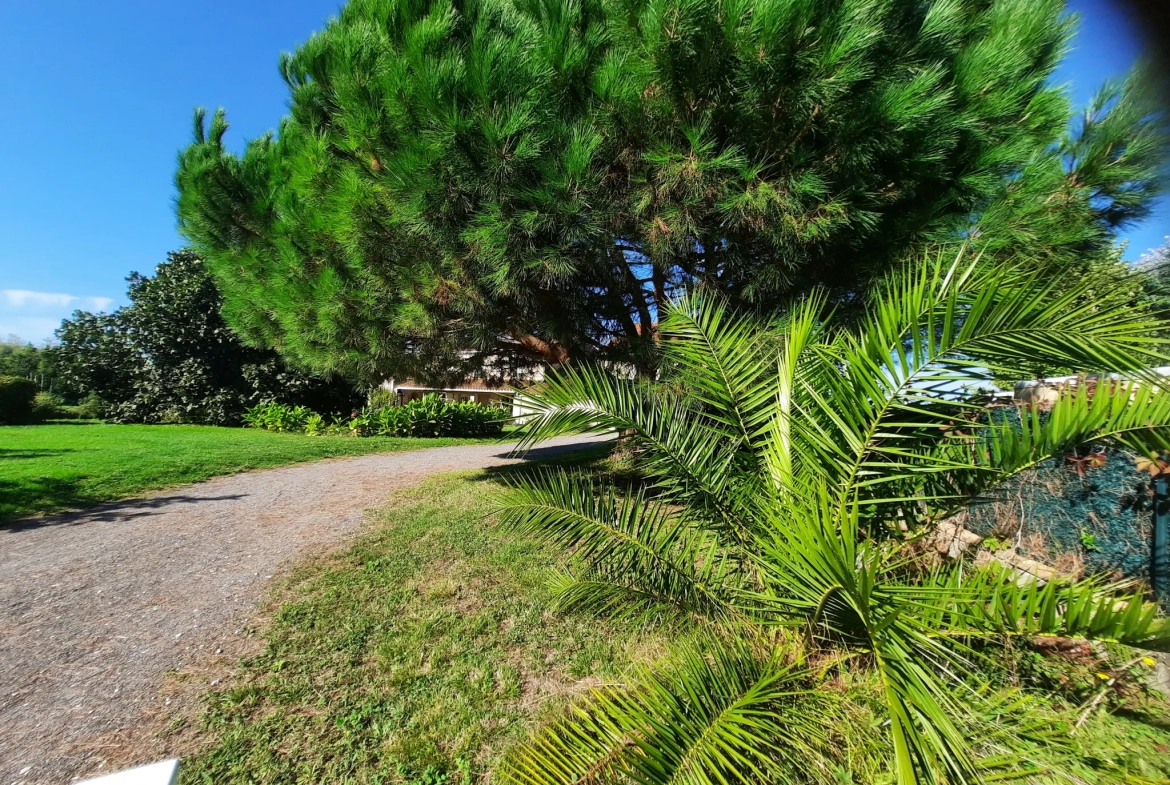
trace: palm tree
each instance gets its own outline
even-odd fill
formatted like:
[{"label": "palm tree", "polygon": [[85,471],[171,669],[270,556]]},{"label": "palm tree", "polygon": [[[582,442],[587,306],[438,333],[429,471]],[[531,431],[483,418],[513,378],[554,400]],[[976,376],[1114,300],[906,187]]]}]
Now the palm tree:
[{"label": "palm tree", "polygon": [[[990,759],[982,750],[1013,748],[1003,695],[978,683],[984,642],[1010,636],[1079,636],[1161,651],[1170,650],[1170,624],[1134,588],[1095,580],[1026,582],[1002,568],[930,563],[923,544],[938,523],[1014,474],[1088,441],[1107,442],[1149,455],[1170,448],[1170,395],[1155,374],[1157,334],[1162,327],[1116,279],[1090,276],[1071,284],[1013,268],[988,269],[960,253],[958,261],[928,260],[887,280],[860,321],[835,327],[825,298],[810,297],[769,322],[732,313],[714,297],[694,294],[666,309],[660,326],[663,378],[652,385],[595,367],[564,368],[531,394],[527,444],[573,430],[618,432],[633,447],[644,482],[636,489],[597,488],[589,475],[559,468],[524,476],[502,501],[501,518],[520,530],[572,551],[570,567],[555,579],[560,609],[634,618],[692,634],[672,661],[625,684],[600,688],[507,757],[500,772],[505,780],[529,784],[574,782],[700,783],[833,781],[837,768],[827,736],[843,715],[838,693],[818,687],[817,678],[847,663],[877,677],[893,773],[899,783],[979,781],[1014,764],[1010,755]],[[1055,367],[1122,372],[1129,381],[1080,387],[1045,410],[997,406],[971,390],[995,378],[1021,378]],[[779,641],[801,638],[801,656]]]}]

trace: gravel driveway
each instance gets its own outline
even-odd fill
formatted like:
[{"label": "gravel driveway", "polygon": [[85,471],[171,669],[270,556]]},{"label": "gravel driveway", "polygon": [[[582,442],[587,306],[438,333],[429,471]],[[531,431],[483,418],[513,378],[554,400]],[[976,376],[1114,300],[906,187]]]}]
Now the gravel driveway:
[{"label": "gravel driveway", "polygon": [[[68,782],[99,769],[117,740],[141,726],[146,711],[157,704],[164,674],[227,646],[285,561],[336,546],[359,531],[363,509],[384,502],[392,490],[438,472],[513,464],[508,445],[475,445],[363,456],[229,476],[143,498],[106,505],[84,512],[32,519],[0,529],[0,785]],[[531,453],[535,457],[576,448],[598,441],[589,437],[565,437]]]}]

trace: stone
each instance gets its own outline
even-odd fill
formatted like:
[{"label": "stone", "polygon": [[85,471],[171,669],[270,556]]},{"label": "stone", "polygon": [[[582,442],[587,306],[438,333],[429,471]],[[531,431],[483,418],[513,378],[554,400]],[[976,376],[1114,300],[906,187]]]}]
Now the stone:
[{"label": "stone", "polygon": [[936,529],[933,541],[935,549],[940,553],[953,560],[958,558],[962,553],[982,543],[984,538],[965,528],[966,513],[958,515],[941,522]]}]

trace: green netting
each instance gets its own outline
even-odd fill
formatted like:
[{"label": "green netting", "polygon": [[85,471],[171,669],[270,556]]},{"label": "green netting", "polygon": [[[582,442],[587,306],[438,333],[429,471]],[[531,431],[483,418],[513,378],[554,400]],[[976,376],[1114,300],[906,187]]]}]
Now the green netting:
[{"label": "green netting", "polygon": [[970,507],[968,525],[975,532],[1017,545],[1019,552],[1067,570],[1144,580],[1149,579],[1152,514],[1151,475],[1135,466],[1135,455],[1115,448],[1090,456],[1084,452],[1049,461],[1021,475],[989,497],[982,498]]}]

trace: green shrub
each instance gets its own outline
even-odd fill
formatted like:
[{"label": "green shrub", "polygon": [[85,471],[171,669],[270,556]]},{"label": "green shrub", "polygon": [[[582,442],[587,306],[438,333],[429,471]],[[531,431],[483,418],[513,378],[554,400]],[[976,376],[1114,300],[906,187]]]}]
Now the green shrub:
[{"label": "green shrub", "polygon": [[105,405],[101,398],[95,393],[89,393],[80,403],[76,408],[81,419],[99,419],[103,418]]},{"label": "green shrub", "polygon": [[33,420],[44,420],[62,418],[75,418],[74,414],[64,409],[64,401],[61,397],[50,392],[39,392],[35,395],[33,407]]},{"label": "green shrub", "polygon": [[350,432],[358,436],[436,437],[441,436],[466,437],[479,437],[500,435],[508,415],[501,408],[468,402],[446,402],[439,394],[428,394],[422,398],[411,401],[403,406],[369,407],[355,414],[350,420]]},{"label": "green shrub", "polygon": [[293,406],[276,403],[266,403],[254,406],[247,410],[243,416],[244,423],[248,426],[276,432],[301,432],[305,430],[311,418],[315,418],[315,428],[321,424],[321,417],[304,406]]},{"label": "green shrub", "polygon": [[483,405],[470,402],[458,402],[450,405],[452,409],[452,427],[460,436],[496,436],[502,434],[504,425],[509,417],[509,412],[498,406]]},{"label": "green shrub", "polygon": [[367,407],[352,414],[347,422],[328,424],[322,416],[304,407],[270,403],[257,405],[247,410],[243,417],[246,425],[271,431],[304,432],[310,435],[343,434],[360,437],[381,436],[404,437],[482,437],[500,435],[508,415],[502,408],[467,402],[446,402],[437,394],[431,394],[402,406]]},{"label": "green shrub", "polygon": [[379,409],[394,406],[398,403],[397,394],[394,390],[383,387],[378,387],[369,393],[367,405],[369,409]]},{"label": "green shrub", "polygon": [[6,424],[26,422],[33,418],[35,409],[35,402],[37,395],[37,384],[30,380],[13,376],[0,376],[0,423]]},{"label": "green shrub", "polygon": [[315,413],[311,413],[306,419],[304,427],[304,432],[308,435],[314,436],[323,434],[326,430],[328,425],[322,415]]}]

